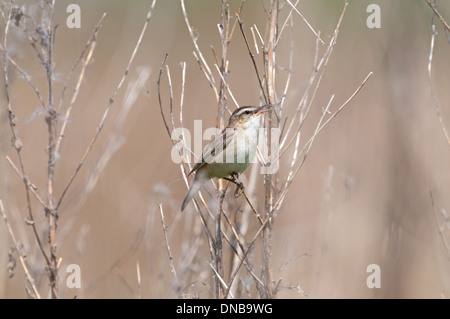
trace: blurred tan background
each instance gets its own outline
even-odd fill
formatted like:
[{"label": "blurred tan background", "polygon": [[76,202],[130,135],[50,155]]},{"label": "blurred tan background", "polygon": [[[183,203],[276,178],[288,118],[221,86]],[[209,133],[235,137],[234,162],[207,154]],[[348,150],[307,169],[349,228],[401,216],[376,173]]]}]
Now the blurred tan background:
[{"label": "blurred tan background", "polygon": [[[273,263],[275,281],[281,279],[279,298],[448,298],[450,294],[450,261],[442,239],[449,241],[450,235],[441,211],[450,209],[450,148],[441,129],[431,97],[427,71],[431,37],[431,10],[424,1],[350,1],[332,56],[318,91],[302,141],[306,142],[331,95],[335,93],[334,108],[340,105],[352,94],[369,72],[375,73],[351,103],[318,137],[305,164],[291,186],[281,210],[274,222]],[[185,24],[179,1],[160,1],[156,4],[140,49],[97,142],[62,205],[58,223],[58,256],[62,258],[59,275],[61,296],[65,298],[176,298],[162,229],[159,204],[163,205],[175,267],[181,262],[181,249],[187,232],[198,216],[191,210],[180,216],[179,208],[186,189],[179,167],[170,160],[171,145],[160,116],[156,82],[163,57],[167,53],[174,89],[174,108],[179,106],[181,75],[180,61],[187,62],[183,124],[192,129],[194,119],[202,119],[204,128],[214,126],[217,107],[213,93],[192,54],[194,48]],[[89,66],[75,106],[57,164],[55,194],[60,194],[96,131],[109,99],[119,82],[144,23],[151,1],[96,1],[77,1],[81,8],[81,29],[69,29],[65,26],[66,8],[72,1],[57,1],[53,24],[58,24],[55,48],[56,97],[58,101],[65,77],[104,12],[108,14],[99,32],[93,63]],[[11,69],[11,102],[18,119],[18,134],[22,141],[26,171],[41,196],[45,196],[47,129],[39,102],[25,80]],[[10,128],[2,115],[1,194],[7,214],[26,252],[38,285],[45,298],[48,285],[42,256],[38,252],[31,228],[24,225],[26,205],[23,183],[4,158],[7,154],[17,164],[17,157],[10,145]],[[294,14],[294,56],[292,82],[286,98],[284,116],[290,116],[300,100],[312,70],[315,50],[315,36],[298,15]],[[259,103],[258,84],[241,34],[237,29],[229,48],[230,73],[228,81],[236,100],[243,105]],[[215,63],[209,46],[221,52],[217,26],[220,21],[220,1],[186,0],[186,7],[190,22],[197,34],[200,47],[211,66]],[[444,123],[450,127],[450,47],[441,23],[435,18],[437,32],[432,74],[434,90],[441,104]],[[298,8],[328,44],[343,7],[343,1],[300,1]],[[16,254],[17,265],[12,278],[8,278],[7,265],[11,243],[2,219],[0,223],[0,298],[26,298],[25,279]],[[19,30],[12,28],[9,39],[9,53],[45,92],[45,74],[27,40]],[[193,265],[193,277],[183,276],[181,284],[187,296],[212,297],[212,272],[206,262],[210,256],[204,241],[200,257]],[[248,37],[252,36],[249,27],[255,24],[264,33],[268,1],[247,1],[241,14]],[[118,132],[114,131],[127,87],[144,72],[150,73]],[[378,3],[381,9],[381,29],[369,29],[366,25],[367,5]],[[81,266],[81,289],[68,289],[65,283],[69,263]],[[381,289],[369,289],[366,284],[370,263],[381,266]],[[42,237],[46,241],[46,218],[38,202],[33,199],[33,212]],[[100,174],[94,170],[112,137],[117,148]],[[277,47],[279,64],[286,67],[289,53],[289,32]],[[438,0],[438,7],[445,18],[450,22],[450,3]],[[39,9],[33,1],[15,1],[31,14]],[[168,112],[167,77],[162,78],[163,105]],[[229,1],[232,21],[241,1]],[[281,95],[285,76],[280,70],[279,89]],[[289,11],[289,6],[281,0],[283,18]],[[2,92],[2,113],[5,113],[5,100]],[[435,208],[431,204],[430,191],[434,194]],[[2,36],[5,25],[3,19],[0,26]],[[140,284],[137,275],[137,262],[140,270]],[[444,224],[443,237],[438,231]],[[253,287],[251,297],[258,296]],[[93,188],[85,194],[88,184]]]}]

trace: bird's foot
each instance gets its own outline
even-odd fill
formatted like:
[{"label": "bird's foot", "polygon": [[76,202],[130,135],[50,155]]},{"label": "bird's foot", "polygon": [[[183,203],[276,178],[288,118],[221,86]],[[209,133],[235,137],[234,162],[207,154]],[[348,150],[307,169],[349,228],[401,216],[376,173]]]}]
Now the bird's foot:
[{"label": "bird's foot", "polygon": [[233,181],[236,185],[237,186],[234,194],[235,198],[240,197],[243,192],[245,187],[244,186],[242,182],[238,179],[239,175],[236,173],[231,174]]},{"label": "bird's foot", "polygon": [[238,179],[239,175],[236,173],[232,173],[229,178],[227,177],[223,178],[233,183],[237,186],[234,194],[235,198],[240,197],[243,192],[245,188],[242,182]]}]

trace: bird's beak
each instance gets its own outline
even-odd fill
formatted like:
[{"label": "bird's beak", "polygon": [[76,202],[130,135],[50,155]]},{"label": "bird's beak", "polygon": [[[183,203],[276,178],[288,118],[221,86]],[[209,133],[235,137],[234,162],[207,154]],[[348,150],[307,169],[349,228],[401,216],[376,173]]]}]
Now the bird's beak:
[{"label": "bird's beak", "polygon": [[256,110],[254,114],[256,115],[264,113],[272,110],[272,106],[271,104],[268,104],[264,105],[260,107]]}]

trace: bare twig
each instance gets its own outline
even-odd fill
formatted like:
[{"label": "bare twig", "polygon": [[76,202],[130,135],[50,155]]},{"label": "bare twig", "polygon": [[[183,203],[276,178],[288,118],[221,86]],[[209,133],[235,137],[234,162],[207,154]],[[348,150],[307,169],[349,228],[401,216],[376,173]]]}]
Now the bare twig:
[{"label": "bare twig", "polygon": [[77,58],[73,64],[71,69],[68,74],[65,80],[61,95],[59,104],[58,109],[58,111],[60,111],[62,107],[65,95],[67,91],[68,84],[74,73],[76,68],[81,61],[82,63],[82,60],[86,52],[91,45],[96,39],[98,32],[103,22],[107,15],[107,13],[103,13],[103,14],[96,26],[95,26],[93,31],[90,37],[86,43],[84,48],[82,50]]},{"label": "bare twig", "polygon": [[138,299],[141,299],[142,297],[142,293],[141,280],[140,265],[138,260],[136,263],[137,280],[138,284]]},{"label": "bare twig", "polygon": [[180,0],[184,19],[194,46],[195,50],[193,53],[200,67],[214,92],[217,101],[219,101],[219,93],[213,76],[211,70],[206,61],[199,47],[197,42],[197,38],[190,24],[187,14],[185,6],[184,0]]},{"label": "bare twig", "polygon": [[81,69],[76,86],[69,104],[65,109],[65,114],[63,119],[63,123],[60,130],[56,144],[55,151],[58,154],[65,132],[71,112],[71,111],[76,100],[87,68],[91,61],[96,44],[96,38],[100,27],[103,21],[106,16],[106,13],[104,13],[99,22],[95,27],[93,33],[86,44],[86,45],[73,65],[70,71],[66,80],[65,85],[62,91],[59,107],[58,109],[60,109],[63,102],[64,95],[67,88],[67,84],[70,78],[71,78],[76,67],[81,60],[88,48],[90,47],[89,51],[86,58],[82,63]]},{"label": "bare twig", "polygon": [[293,67],[294,47],[294,40],[293,23],[292,16],[290,19],[290,37],[291,35],[290,42],[290,47],[289,64],[286,70],[287,74],[287,78],[285,83],[285,87],[281,99],[280,104],[280,108],[283,108],[283,105],[286,99],[287,94],[289,87],[291,79],[292,71]]},{"label": "bare twig", "polygon": [[[237,19],[239,23],[240,29],[246,45],[249,55],[252,61],[253,67],[254,67],[256,76],[260,87],[260,91],[262,94],[265,102],[267,105],[268,101],[262,82],[261,77],[258,70],[254,56],[250,48],[247,38],[243,29],[243,25],[241,21],[239,16],[237,16]],[[258,34],[260,33],[257,30]]]},{"label": "bare twig", "polygon": [[172,82],[169,67],[170,66],[166,65],[166,70],[168,82],[169,90],[169,96],[170,94],[169,101],[169,112],[172,125],[172,128],[175,128],[174,118],[173,109],[173,95]]},{"label": "bare twig", "polygon": [[148,26],[149,21],[152,15],[153,9],[156,3],[156,0],[153,0],[153,1],[147,14],[147,16],[143,26],[139,37],[132,53],[127,65],[125,69],[125,71],[116,89],[113,94],[110,98],[109,101],[109,105],[113,104],[115,99],[123,84],[129,72],[129,70],[134,59],[139,49]]},{"label": "bare twig", "polygon": [[33,184],[31,182],[27,176],[23,176],[19,169],[13,162],[9,156],[6,156],[7,161],[8,161],[11,166],[21,179],[22,180],[26,183],[28,187],[31,191],[35,197],[41,204],[44,209],[46,206],[46,204],[39,194],[36,191],[37,187]]},{"label": "bare twig", "polygon": [[[150,75],[150,69],[143,68],[139,71],[136,79],[130,82],[124,96],[124,101],[114,124],[112,131],[108,138],[102,154],[91,170],[82,190],[78,196],[78,199],[69,220],[67,220],[61,233],[66,234],[75,220],[75,216],[79,213],[79,209],[84,204],[92,190],[98,182],[101,172],[103,172],[115,152],[124,144],[119,134],[127,117],[135,103],[140,91],[144,86]],[[58,208],[62,203],[64,198],[68,190],[79,173],[99,136],[102,131],[110,110],[109,106],[103,114],[102,118],[97,127],[96,131],[75,170],[66,184],[58,201]]]},{"label": "bare twig", "polygon": [[[296,137],[297,138],[300,131],[304,124],[321,82],[325,70],[336,43],[342,21],[348,5],[348,1],[345,1],[344,6],[332,37],[326,50],[318,64],[314,63],[314,68],[309,81],[308,86],[296,110],[296,114],[292,118],[291,122],[283,140],[280,145],[280,152],[279,157],[282,157],[284,153],[289,147]],[[297,114],[301,114],[299,120],[300,122],[295,133],[287,144],[284,146]],[[319,75],[311,97],[309,99],[309,93],[318,73]],[[315,62],[317,58],[318,44],[318,40],[316,43],[316,55]]]},{"label": "bare twig", "polygon": [[264,39],[262,37],[260,33],[258,28],[257,27],[255,23],[253,26],[253,27],[255,30],[257,34],[262,46],[264,47],[265,45]]},{"label": "bare twig", "polygon": [[157,81],[158,93],[159,104],[160,108],[161,116],[167,132],[169,136],[170,139],[171,137],[171,131],[168,126],[164,113],[162,105],[162,101],[160,89],[161,86],[160,83],[163,70],[163,68],[165,64],[168,57],[168,54],[166,54],[162,62],[160,69],[159,76]]},{"label": "bare twig", "polygon": [[[44,108],[47,108],[47,105],[42,96],[41,93],[38,88],[34,83],[31,78],[31,77],[24,69],[19,66],[15,60],[10,57],[7,53],[6,47],[0,45],[0,50],[4,52],[5,55],[7,60],[14,66],[21,75],[24,79],[25,78],[35,93],[41,104]],[[5,71],[5,75],[7,78],[7,71]],[[4,66],[7,67],[7,65],[5,62]],[[7,99],[9,99],[9,97],[7,94]],[[6,82],[9,83],[9,80]]]},{"label": "bare twig", "polygon": [[[186,62],[182,62],[181,64],[182,72],[182,79],[181,88],[180,101],[179,122],[180,127],[182,134],[182,142],[185,147],[186,143],[186,137],[184,133],[183,117],[184,97],[185,92],[186,74]],[[188,162],[188,158],[185,158],[185,161]],[[190,170],[190,165],[189,167],[189,172]]]},{"label": "bare twig", "polygon": [[233,183],[237,186],[244,196],[250,207],[253,212],[258,219],[261,224],[263,224],[263,219],[262,221],[261,215],[255,208],[253,204],[247,195],[247,194],[244,187],[242,181],[241,183],[236,175],[232,175],[232,177],[230,178],[223,178]]},{"label": "bare twig", "polygon": [[48,270],[51,293],[51,298],[59,298],[58,275],[58,263],[56,241],[56,234],[58,215],[58,211],[55,206],[54,189],[54,185],[56,158],[56,154],[55,150],[56,146],[56,137],[57,113],[54,107],[53,84],[54,80],[53,73],[53,57],[55,33],[52,29],[52,18],[54,10],[55,0],[50,1],[52,2],[47,2],[48,8],[43,10],[43,14],[48,14],[48,18],[45,23],[44,28],[46,28],[45,42],[41,45],[45,51],[44,64],[47,80],[47,88],[48,92],[46,114],[45,119],[48,131],[48,142],[47,151],[48,155],[47,168],[47,204],[44,211],[48,221],[48,238],[50,254],[50,263],[48,266]]},{"label": "bare twig", "polygon": [[322,124],[325,115],[328,114],[329,104],[323,113],[321,119],[318,124],[312,137],[308,141],[305,145],[299,156],[303,154],[302,160],[295,170],[290,172],[280,192],[277,202],[274,206],[275,211],[279,210],[282,202],[287,192],[289,186],[295,176],[299,171],[302,166],[305,162],[312,145],[317,135],[338,115],[360,91],[367,81],[373,74],[373,72],[370,72],[355,91],[333,114]]},{"label": "bare twig", "polygon": [[[263,230],[262,236],[263,246],[263,254],[262,277],[264,284],[263,290],[259,292],[263,298],[271,298],[275,297],[276,292],[273,288],[272,249],[272,226],[273,206],[275,199],[276,193],[278,174],[264,174],[264,219],[268,221],[267,225]],[[272,105],[276,104],[277,99],[276,92],[275,72],[276,70],[276,41],[278,37],[278,22],[279,4],[278,0],[271,0],[271,5],[268,20],[268,36],[264,50],[264,57],[266,86],[268,101]],[[277,114],[277,107],[274,112],[270,112],[266,127],[269,132],[274,128],[279,128],[279,118]],[[271,155],[272,134],[269,134],[266,142],[268,146],[269,156]]]},{"label": "bare twig", "polygon": [[430,7],[431,7],[434,12],[438,17],[441,21],[443,25],[447,31],[450,31],[450,27],[449,26],[440,13],[437,9],[436,5],[430,0],[425,0]]},{"label": "bare twig", "polygon": [[41,297],[37,288],[35,284],[35,280],[31,275],[25,260],[26,256],[21,247],[21,245],[18,241],[12,229],[5,212],[3,204],[2,199],[0,199],[0,214],[3,218],[9,234],[15,248],[17,252],[23,269],[26,277],[27,282],[29,282],[34,293],[35,294],[30,296],[34,298],[40,299]]},{"label": "bare twig", "polygon": [[[214,273],[216,277],[220,282],[225,289],[229,292],[229,288],[219,272],[218,271],[210,262],[207,262],[209,266],[210,266]],[[227,293],[233,298],[234,300],[234,296],[231,293]]]},{"label": "bare twig", "polygon": [[[439,234],[445,250],[447,254],[447,256],[450,256],[450,245],[444,233],[444,230],[448,224],[448,216],[444,215],[444,222],[441,227],[438,218],[438,213],[437,209],[435,205],[434,197],[432,191],[430,191],[430,197],[432,208],[433,206],[434,215]],[[442,210],[442,214],[446,211]]]},{"label": "bare twig", "polygon": [[[291,9],[282,26],[280,31],[279,32],[278,38],[276,43],[277,45],[279,41],[288,22],[290,20],[292,24],[292,14],[294,10],[298,4],[300,0],[297,0],[295,4],[294,3],[293,7],[291,3]],[[317,40],[321,39],[320,38],[320,32],[318,32],[318,35]]]},{"label": "bare twig", "polygon": [[79,163],[77,167],[69,179],[60,196],[56,206],[57,210],[59,208],[68,190],[72,184],[75,178],[82,167],[84,163],[99,135],[103,128],[106,119],[109,112],[109,107],[104,113],[102,118],[98,126],[95,134],[92,138]]},{"label": "bare twig", "polygon": [[[8,114],[9,123],[12,139],[11,138],[12,145],[16,151],[19,160],[20,174],[25,187],[25,191],[28,215],[28,218],[32,227],[35,239],[48,267],[50,266],[50,260],[45,251],[36,227],[34,220],[30,196],[30,185],[29,180],[25,171],[25,166],[21,151],[22,149],[22,143],[16,134],[15,128],[16,124],[16,118],[11,105],[9,89],[8,62],[9,62],[20,72],[22,76],[26,78],[28,82],[35,92],[42,105],[45,107],[45,102],[36,86],[32,81],[30,76],[7,54],[7,43],[9,27],[11,22],[11,13],[12,7],[11,5],[8,15],[8,19],[6,23],[3,46],[0,45],[0,49],[4,52],[6,58],[4,62],[5,92]],[[11,165],[12,161],[10,161]]]},{"label": "bare twig", "polygon": [[258,56],[259,54],[259,49],[258,47],[256,38],[254,28],[252,27],[250,27],[250,31],[251,29],[254,44],[255,50],[257,54]]},{"label": "bare twig", "polygon": [[181,287],[177,274],[176,270],[173,263],[173,258],[170,247],[167,232],[168,228],[165,222],[163,209],[161,203],[159,206],[161,217],[161,221],[163,229],[164,239],[165,242],[168,255],[170,267],[171,267],[171,272],[173,273],[176,283],[176,290],[179,295],[181,294]]},{"label": "bare twig", "polygon": [[450,146],[450,138],[447,130],[444,124],[438,99],[434,92],[432,82],[432,78],[431,74],[432,68],[432,62],[434,51],[435,35],[437,34],[435,30],[435,26],[433,23],[431,26],[432,29],[430,49],[428,65],[428,84],[430,89],[430,93],[435,107],[437,116],[442,130],[446,139],[447,142]]},{"label": "bare twig", "polygon": [[[240,262],[236,268],[234,270],[230,278],[230,280],[228,285],[230,288],[234,280],[242,265],[245,261],[248,254],[252,248],[253,245],[263,229],[265,229],[265,228],[267,224],[272,218],[268,218],[270,219],[265,220],[253,237],[247,249],[241,258],[238,256],[240,260]],[[223,298],[227,298],[229,291],[229,287],[225,293],[225,297]],[[261,285],[265,285],[261,282],[260,283]]]},{"label": "bare twig", "polygon": [[319,40],[322,44],[324,44],[323,39],[322,41],[319,35],[313,28],[310,24],[300,12],[289,0],[286,0],[286,1],[293,9],[304,21],[310,29]]},{"label": "bare twig", "polygon": [[232,93],[230,88],[217,64],[214,64],[215,67],[218,73],[226,88],[236,107],[236,108],[240,107],[239,103],[236,100],[236,99]]}]

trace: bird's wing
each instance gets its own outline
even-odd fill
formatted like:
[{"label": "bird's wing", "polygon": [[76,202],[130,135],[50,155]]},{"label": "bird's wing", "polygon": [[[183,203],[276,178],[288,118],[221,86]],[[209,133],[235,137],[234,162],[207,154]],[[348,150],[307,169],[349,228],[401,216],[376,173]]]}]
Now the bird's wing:
[{"label": "bird's wing", "polygon": [[234,138],[235,134],[233,129],[226,128],[219,134],[215,136],[213,140],[209,143],[207,145],[203,150],[201,159],[192,169],[188,176],[203,166],[207,163],[213,162],[215,158],[221,155],[226,147],[231,143]]}]

